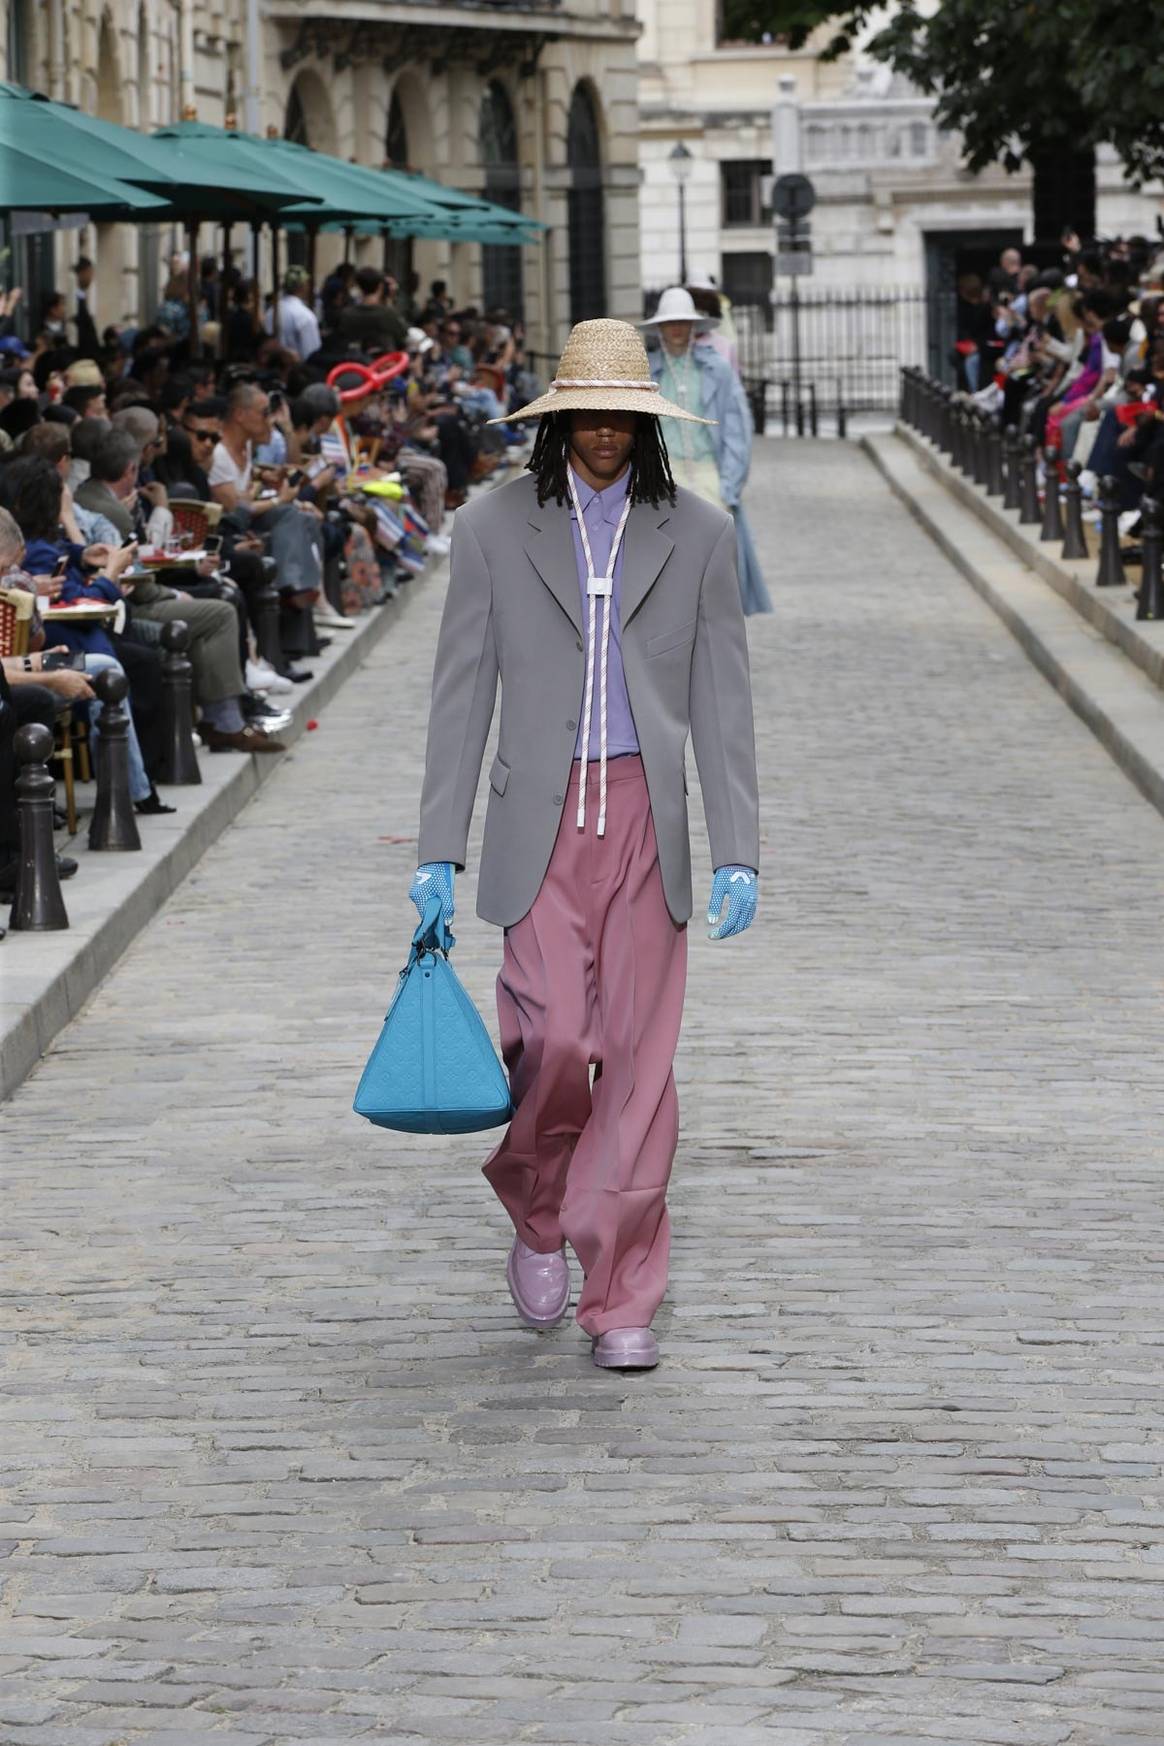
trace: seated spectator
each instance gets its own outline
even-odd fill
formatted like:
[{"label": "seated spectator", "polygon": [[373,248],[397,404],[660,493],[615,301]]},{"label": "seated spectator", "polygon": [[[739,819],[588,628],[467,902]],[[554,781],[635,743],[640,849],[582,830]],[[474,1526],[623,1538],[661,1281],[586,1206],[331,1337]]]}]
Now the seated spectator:
[{"label": "seated spectator", "polygon": [[[202,713],[201,737],[213,750],[282,751],[283,745],[245,722],[243,664],[240,658],[236,608],[227,600],[194,598],[185,590],[170,588],[153,573],[133,573],[123,581],[135,617],[159,624],[182,618],[188,623],[191,640],[189,654],[194,670],[195,696]],[[81,487],[77,500],[104,513],[111,507],[119,517],[115,524],[134,534],[140,449],[127,430],[110,430],[98,445],[91,464],[91,478]]]},{"label": "seated spectator", "polygon": [[[85,596],[118,603],[117,579],[132,561],[133,553],[97,544],[83,548],[60,539],[61,527],[53,524],[54,507],[59,513],[61,490],[59,473],[41,456],[11,464],[0,483],[11,504],[11,512],[0,510],[0,560],[8,575],[8,585],[23,585],[50,603],[55,594],[65,602],[82,596],[55,574],[61,556],[69,558],[71,570],[90,570]],[[39,616],[34,625],[31,654],[23,672],[37,674],[41,683],[86,711],[95,757],[101,707],[90,684],[101,670],[124,671],[101,625],[54,627],[51,641]],[[146,768],[136,729],[131,696],[126,699],[130,793],[137,809],[149,813],[173,812],[160,801]],[[61,668],[60,674],[43,672],[43,653],[48,645],[53,651],[78,652],[84,663],[83,672]],[[26,571],[25,584],[13,583],[13,573],[22,565]],[[67,635],[78,630],[88,633],[77,650],[77,637]],[[22,682],[13,667],[8,676],[17,683]]]},{"label": "seated spectator", "polygon": [[219,441],[214,448],[209,477],[211,493],[243,531],[258,534],[277,565],[277,582],[281,598],[281,637],[285,658],[282,670],[294,678],[292,657],[311,656],[325,646],[314,634],[311,611],[323,583],[323,542],[318,509],[300,497],[300,486],[283,477],[264,486],[255,473],[254,449],[270,437],[270,413],[268,392],[252,383],[241,383],[229,393]]}]

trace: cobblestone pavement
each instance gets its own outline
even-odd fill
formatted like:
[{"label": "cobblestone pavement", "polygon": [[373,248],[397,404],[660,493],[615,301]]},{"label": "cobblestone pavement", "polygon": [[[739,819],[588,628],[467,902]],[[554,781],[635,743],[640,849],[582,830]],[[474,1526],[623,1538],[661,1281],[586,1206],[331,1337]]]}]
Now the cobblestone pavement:
[{"label": "cobblestone pavement", "polygon": [[[531,1742],[547,1746],[1156,1746],[1164,1741],[1164,1334],[1161,1321],[1162,825],[852,449],[766,444],[750,495],[779,613],[752,628],[768,840],[760,925],[745,941],[713,946],[694,928],[671,1294],[658,1323],[665,1363],[644,1378],[596,1372],[572,1322],[544,1336],[517,1326],[502,1280],[507,1229],[477,1172],[480,1140],[405,1142],[360,1125],[347,1107],[406,941],[425,693],[442,591],[432,585],[166,909],[4,1114],[7,1291],[2,1746],[402,1746]],[[459,969],[486,1005],[499,949],[462,880]]]}]

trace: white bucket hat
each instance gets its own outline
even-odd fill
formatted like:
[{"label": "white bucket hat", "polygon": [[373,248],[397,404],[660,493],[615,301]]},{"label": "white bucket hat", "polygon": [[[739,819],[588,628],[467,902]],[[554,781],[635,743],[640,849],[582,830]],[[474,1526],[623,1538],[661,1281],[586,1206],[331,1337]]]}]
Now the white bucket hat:
[{"label": "white bucket hat", "polygon": [[701,418],[663,397],[651,375],[644,341],[633,325],[626,322],[604,318],[579,322],[570,333],[548,392],[521,409],[489,423],[509,422],[574,410],[632,411],[710,425],[717,421]]},{"label": "white bucket hat", "polygon": [[662,291],[654,317],[638,324],[642,328],[655,328],[669,322],[690,322],[699,333],[709,331],[719,324],[719,318],[705,315],[697,310],[689,290],[678,285]]}]

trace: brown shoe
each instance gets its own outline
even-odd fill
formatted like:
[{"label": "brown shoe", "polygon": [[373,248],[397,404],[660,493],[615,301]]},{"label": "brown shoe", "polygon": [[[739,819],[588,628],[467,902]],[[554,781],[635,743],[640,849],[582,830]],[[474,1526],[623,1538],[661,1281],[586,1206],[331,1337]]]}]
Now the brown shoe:
[{"label": "brown shoe", "polygon": [[286,745],[276,738],[262,733],[249,724],[237,732],[223,732],[204,723],[198,729],[200,736],[211,751],[235,750],[250,753],[274,753],[286,751]]}]

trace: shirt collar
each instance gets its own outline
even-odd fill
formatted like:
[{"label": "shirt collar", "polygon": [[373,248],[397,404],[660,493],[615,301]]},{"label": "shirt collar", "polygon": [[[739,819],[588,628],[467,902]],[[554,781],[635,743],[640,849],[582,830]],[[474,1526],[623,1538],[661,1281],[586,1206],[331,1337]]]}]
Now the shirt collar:
[{"label": "shirt collar", "polygon": [[604,489],[598,490],[588,485],[571,466],[569,470],[583,515],[587,514],[592,504],[597,500],[602,518],[611,525],[616,525],[621,514],[629,486],[630,474],[629,466],[620,478]]}]

